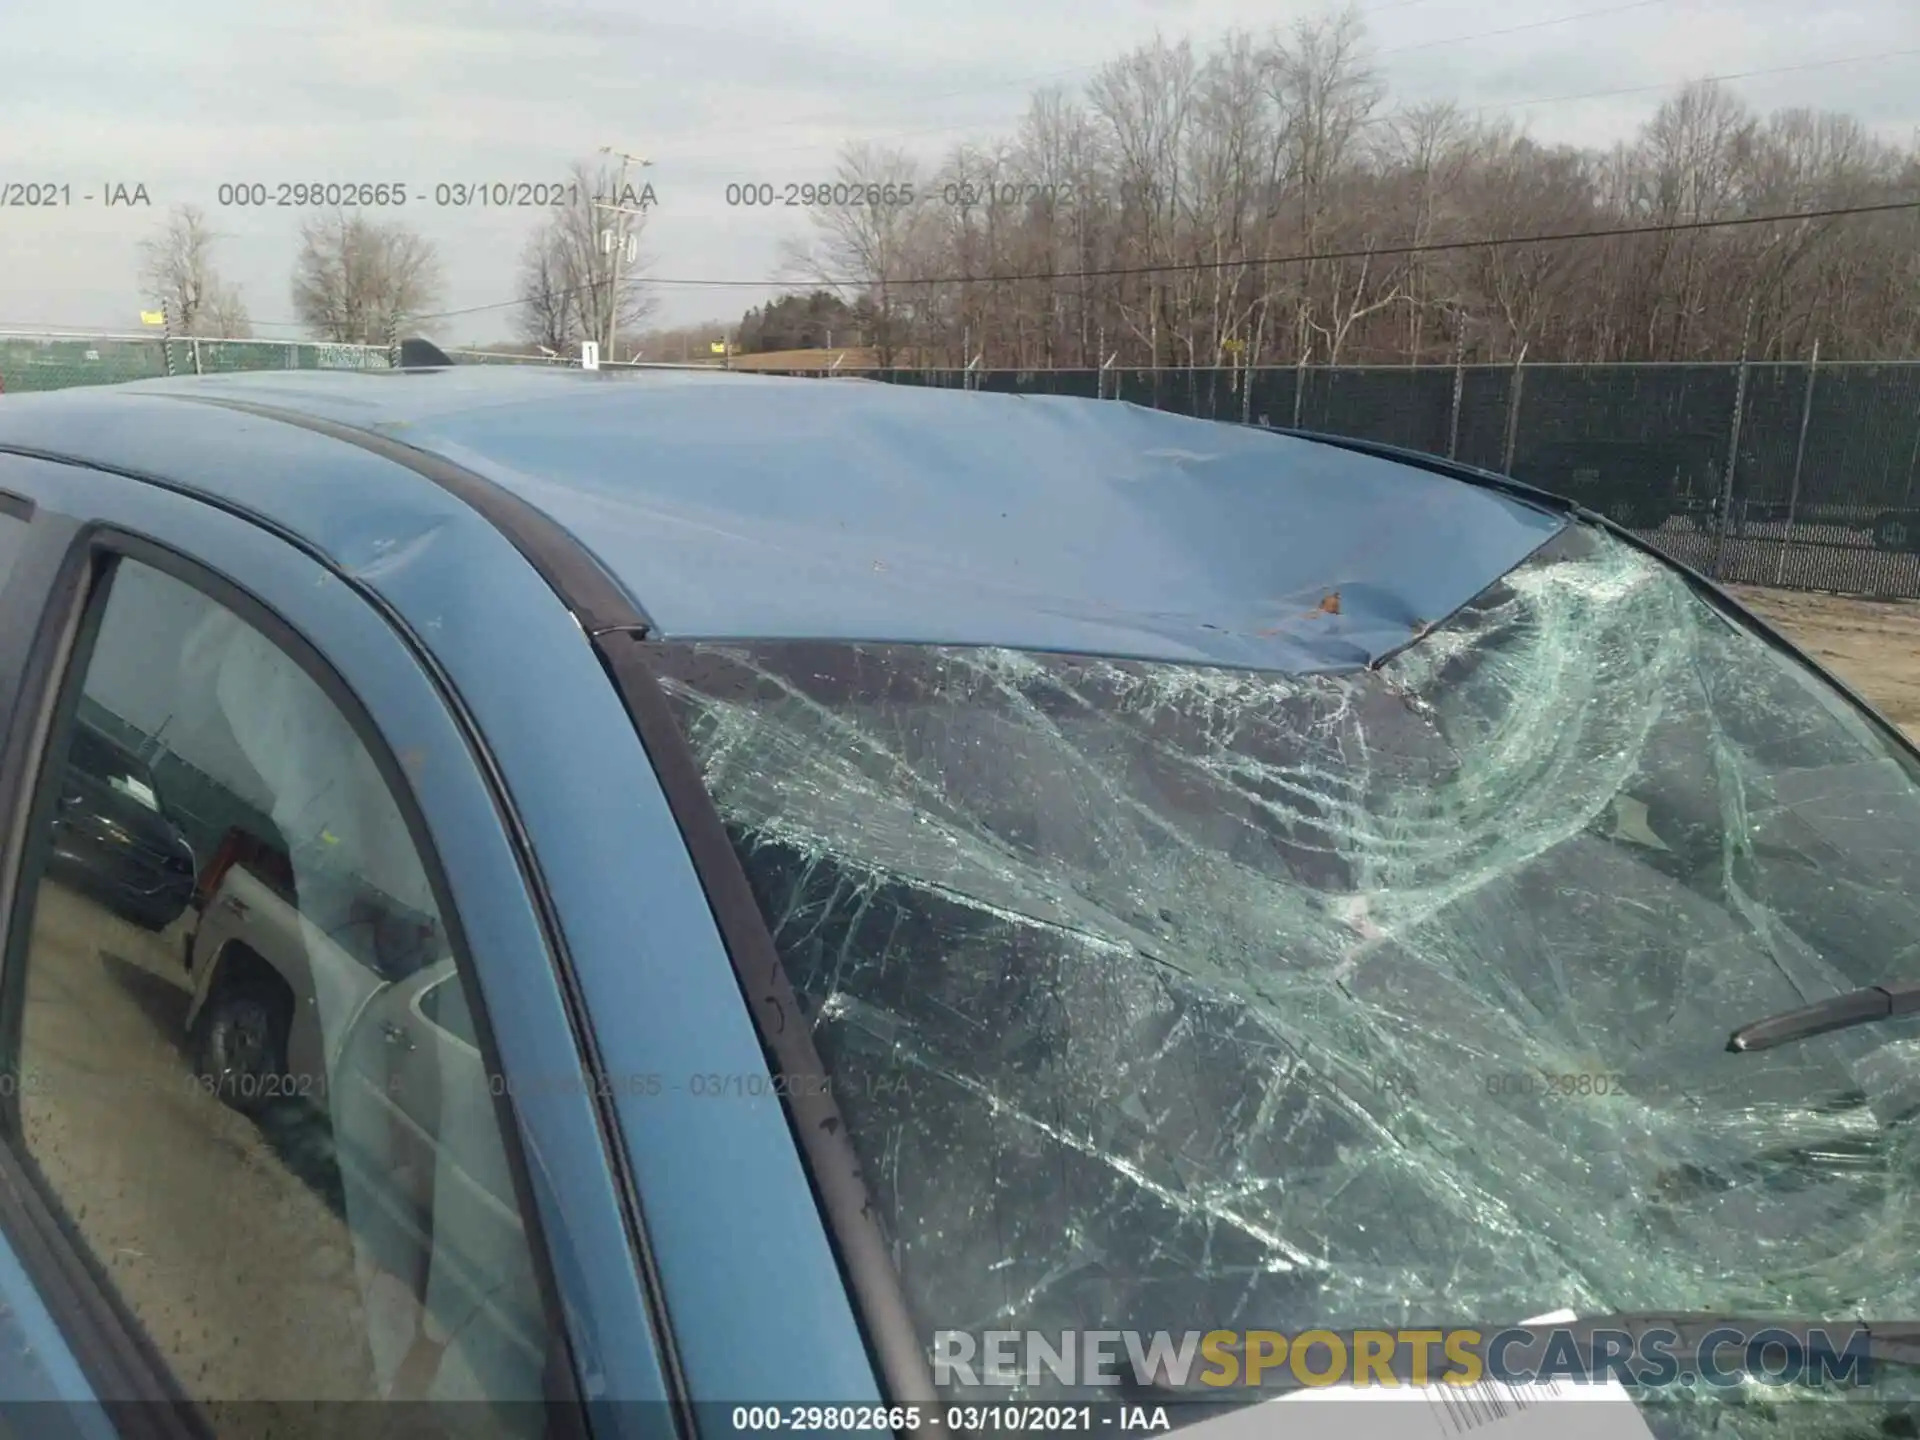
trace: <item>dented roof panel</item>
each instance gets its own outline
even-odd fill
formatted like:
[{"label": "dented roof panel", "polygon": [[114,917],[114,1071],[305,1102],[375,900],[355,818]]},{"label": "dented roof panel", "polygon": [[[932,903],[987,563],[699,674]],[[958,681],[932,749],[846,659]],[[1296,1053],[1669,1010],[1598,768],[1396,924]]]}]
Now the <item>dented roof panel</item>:
[{"label": "dented roof panel", "polygon": [[278,373],[142,382],[91,402],[135,406],[156,395],[237,399],[364,427],[468,467],[537,506],[586,545],[668,637],[809,638],[994,645],[1299,672],[1350,669],[1380,658],[1459,607],[1559,531],[1567,519],[1514,497],[1411,466],[1254,428],[1180,417],[1113,402],[680,371],[616,377],[510,366],[404,374]]}]

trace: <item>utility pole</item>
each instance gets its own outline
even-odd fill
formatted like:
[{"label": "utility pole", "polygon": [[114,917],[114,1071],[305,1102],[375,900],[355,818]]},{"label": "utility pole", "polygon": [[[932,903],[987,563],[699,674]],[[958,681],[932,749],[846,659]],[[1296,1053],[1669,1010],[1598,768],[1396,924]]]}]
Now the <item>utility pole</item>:
[{"label": "utility pole", "polygon": [[[628,247],[627,238],[621,234],[619,222],[615,221],[609,230],[603,232],[605,247],[612,252],[611,290],[605,349],[609,359],[614,358],[618,311],[620,263]],[[653,163],[650,159],[614,149],[610,146],[601,146],[601,153],[620,156],[621,166],[612,203],[594,202],[597,209],[629,214],[644,214],[644,208],[623,207],[617,202],[624,192],[628,167],[636,164],[643,168],[650,167]]]}]

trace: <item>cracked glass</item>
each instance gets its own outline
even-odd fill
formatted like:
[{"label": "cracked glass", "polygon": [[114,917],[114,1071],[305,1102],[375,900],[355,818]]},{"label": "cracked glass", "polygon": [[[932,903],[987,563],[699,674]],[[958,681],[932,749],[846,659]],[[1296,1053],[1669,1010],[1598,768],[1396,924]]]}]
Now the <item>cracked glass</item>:
[{"label": "cracked glass", "polygon": [[809,643],[661,644],[650,648],[813,1027],[917,1322],[926,1330],[1169,1330],[1509,1324],[1552,1311],[1720,1310],[1809,1321],[1920,1315],[1920,1272],[1900,1262],[1920,1239],[1914,1117],[1920,1110],[1920,1025],[1895,1020],[1747,1055],[1727,1052],[1736,1025],[1920,970],[1920,766],[1828,682],[1711,603],[1659,559],[1577,525],[1377,670],[1295,676],[994,649]]}]

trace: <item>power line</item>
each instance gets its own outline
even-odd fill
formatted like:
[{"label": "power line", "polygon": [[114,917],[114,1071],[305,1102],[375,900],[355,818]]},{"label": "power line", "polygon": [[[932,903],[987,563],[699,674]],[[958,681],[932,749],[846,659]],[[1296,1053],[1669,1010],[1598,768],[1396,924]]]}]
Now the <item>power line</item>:
[{"label": "power line", "polygon": [[1653,5],[1668,3],[1668,0],[1631,0],[1627,3],[1477,33],[1410,45],[1393,47],[1375,53],[1380,56],[1414,52],[1448,45],[1518,33],[1645,8]]},{"label": "power line", "polygon": [[[1920,47],[1706,75],[1683,81],[1663,81],[1598,90],[1531,97],[1468,108],[1462,113],[1480,115],[1496,111],[1522,110],[1537,106],[1622,97],[1672,89],[1692,84],[1722,83],[1866,63],[1920,57]],[[1435,101],[1407,101],[1394,113],[1372,117],[1359,123],[1368,126],[1390,125],[1401,119],[1407,105],[1431,104]],[[659,280],[646,283],[698,285],[754,285],[761,282],[681,281]],[[268,328],[305,329],[301,322],[253,321],[254,325]],[[507,224],[524,226],[521,216],[505,217],[497,228],[505,230]],[[937,131],[916,132],[928,135]]]},{"label": "power line", "polygon": [[[1197,261],[1065,271],[899,278],[887,280],[888,288],[1095,279],[1247,269],[1331,261],[1417,255],[1682,233],[1920,210],[1920,198],[1901,201],[1719,219],[1650,224],[1516,236],[1411,243],[1221,261]],[[661,286],[764,290],[793,284],[832,289],[869,286],[875,282],[863,277],[816,277],[791,281],[763,279],[649,278],[636,283]],[[415,321],[442,320],[517,308],[526,303],[519,298],[411,316]],[[300,322],[252,321],[270,328],[304,328]],[[589,284],[555,292],[555,298],[596,288]],[[88,327],[69,327],[65,334],[82,335]]]},{"label": "power line", "polygon": [[[1316,261],[1402,255],[1659,234],[1889,212],[1915,208],[1920,200],[1733,219],[1617,228],[1546,235],[1438,242],[1347,251],[1212,262],[1171,262],[1159,265],[1064,272],[1035,272],[1015,275],[955,276],[889,281],[890,285],[984,284],[1036,280],[1064,280],[1191,272]],[[1655,83],[1508,101],[1475,108],[1474,113],[1640,94],[1686,84],[1724,82],[1862,63],[1920,56],[1920,47],[1703,76],[1688,81]],[[788,283],[852,288],[871,282],[857,278],[795,280],[765,280],[647,277],[635,283],[673,287],[776,289]],[[423,314],[417,320],[445,319],[515,308],[524,303],[517,299]],[[304,322],[254,320],[255,327],[300,330],[309,328]],[[1609,11],[1596,11],[1512,28],[1529,29]],[[94,327],[69,327],[65,333],[76,336],[93,333]],[[1632,9],[1661,0],[1634,0],[1633,4],[1611,8]],[[1396,115],[1371,118],[1365,124],[1391,123]],[[0,327],[29,331],[37,327],[0,323]],[[594,287],[582,286],[560,293],[568,296]],[[114,332],[102,330],[99,338],[117,338]],[[1407,5],[1425,0],[1404,0]]]},{"label": "power line", "polygon": [[[1450,252],[1689,232],[1896,212],[1920,207],[1920,199],[1723,219],[1663,223],[1532,235],[1429,242],[1223,261],[1182,262],[1085,270],[887,279],[888,287],[1010,283],[1036,280],[1057,281],[1216,271],[1342,260]],[[661,286],[770,289],[789,282],[769,280],[671,278],[646,280],[646,284]],[[517,307],[524,303],[518,299],[414,316],[420,320],[446,319]],[[830,289],[864,287],[875,283],[866,277],[800,279],[789,283]]]},{"label": "power line", "polygon": [[[1642,85],[1500,102],[1474,108],[1470,113],[1483,114],[1495,110],[1520,109],[1544,104],[1565,103],[1646,93],[1697,83],[1720,83],[1853,64],[1920,56],[1920,48],[1844,57],[1736,72],[1701,76],[1689,81],[1665,81]],[[1396,117],[1388,116],[1366,122],[1370,124],[1387,123]]]}]

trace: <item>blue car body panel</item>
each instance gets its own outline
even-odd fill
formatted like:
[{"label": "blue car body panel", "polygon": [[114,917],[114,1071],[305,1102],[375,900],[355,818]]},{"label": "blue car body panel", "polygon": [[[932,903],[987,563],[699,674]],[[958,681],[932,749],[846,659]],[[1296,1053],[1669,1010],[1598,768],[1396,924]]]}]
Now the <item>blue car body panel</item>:
[{"label": "blue car body panel", "polygon": [[140,382],[113,398],[199,394],[274,405],[371,429],[466,466],[542,509],[594,553],[667,637],[829,638],[1002,645],[1300,672],[1348,669],[1377,659],[1454,610],[1556,533],[1567,517],[1490,488],[1286,435],[1106,402],[694,372],[619,377],[484,367],[396,376],[287,374]]},{"label": "blue car body panel", "polygon": [[109,1440],[115,1433],[60,1329],[46,1307],[13,1246],[0,1235],[0,1436],[37,1440]]},{"label": "blue car body panel", "polygon": [[[205,559],[285,619],[348,674],[349,682],[399,752],[434,837],[468,935],[474,967],[507,1073],[537,1077],[578,1073],[579,1063],[559,986],[549,965],[505,962],[545,954],[538,917],[516,880],[516,860],[484,789],[475,784],[463,735],[398,651],[395,638],[362,600],[254,526],[184,499],[79,467],[37,465],[29,476],[19,462],[0,456],[0,485],[31,479],[35,501],[50,510],[85,518],[110,513],[119,527]],[[533,1195],[566,1305],[568,1325],[586,1396],[660,1402],[667,1394],[634,1264],[608,1264],[626,1245],[618,1196],[608,1182],[604,1148],[586,1086],[528,1085],[515,1095]],[[623,1409],[626,1419],[665,1422],[664,1410]]]},{"label": "blue car body panel", "polygon": [[[806,637],[1010,645],[1301,672],[1368,664],[1467,601],[1569,523],[1552,508],[1418,468],[1279,435],[1099,402],[685,373],[626,379],[499,368],[388,375],[270,373],[11,397],[0,405],[0,451],[59,456],[178,488],[273,530],[321,560],[415,640],[479,733],[551,903],[613,1111],[672,1331],[657,1365],[613,1235],[558,1202],[559,1176],[578,1165],[614,1189],[623,1177],[566,1096],[523,1101],[532,1170],[564,1236],[554,1256],[567,1302],[592,1313],[577,1325],[589,1398],[653,1399],[663,1365],[677,1364],[693,1395],[746,1402],[878,1399],[881,1392],[785,1116],[771,1083],[696,1093],[693,1076],[765,1077],[766,1064],[700,882],[647,755],[580,623],[514,544],[463,500],[392,460],[275,418],[188,400],[235,401],[353,425],[445,458],[503,486],[568,530],[666,637]],[[514,1036],[508,1071],[551,1074],[571,1040],[552,971],[494,967],[484,991]],[[37,492],[109,497],[212,564],[230,553],[239,583],[262,594],[260,538],[189,536],[174,511],[186,505],[126,479],[75,470]],[[357,681],[347,622],[286,589],[287,615]],[[464,893],[461,912],[533,948],[539,936]],[[449,869],[475,861],[450,841]]]},{"label": "blue car body panel", "polygon": [[[695,1393],[743,1401],[878,1399],[879,1389],[780,1103],[770,1083],[736,1083],[724,1100],[693,1093],[690,1075],[767,1076],[766,1066],[692,863],[634,729],[576,621],[508,540],[462,502],[393,463],[299,428],[228,411],[148,400],[110,404],[83,419],[24,404],[0,406],[0,446],[83,452],[92,463],[170,479],[298,540],[378,601],[428,649],[479,728],[528,837],[572,959],[657,1259],[679,1363]],[[616,1401],[649,1400],[648,1388],[633,1378],[602,1393]],[[579,1263],[611,1271],[593,1280],[632,1281],[633,1271],[584,1253]],[[606,1155],[577,1151],[548,1158],[605,1172]],[[528,1056],[518,1073],[546,1077],[560,1074],[552,1056]],[[662,1094],[637,1096],[630,1077],[661,1075]],[[352,652],[329,653],[350,675]],[[144,489],[98,476],[89,484]],[[616,1406],[615,1415],[664,1413]]]}]

